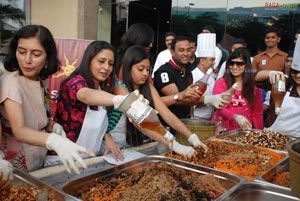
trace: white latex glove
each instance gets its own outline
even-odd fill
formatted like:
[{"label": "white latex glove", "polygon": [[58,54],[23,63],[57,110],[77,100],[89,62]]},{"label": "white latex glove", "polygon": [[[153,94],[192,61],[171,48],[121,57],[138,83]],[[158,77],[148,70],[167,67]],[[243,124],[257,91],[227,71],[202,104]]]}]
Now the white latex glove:
[{"label": "white latex glove", "polygon": [[121,104],[125,99],[127,96],[128,95],[115,95],[112,100],[114,105],[115,110],[116,109],[119,108]]},{"label": "white latex glove", "polygon": [[[89,151],[83,147],[80,146],[74,143],[67,138],[64,138],[59,135],[55,133],[51,133],[48,137],[46,141],[46,145],[47,149],[52,150],[54,150],[58,155],[62,161],[66,169],[69,173],[71,172],[70,168],[74,170],[77,174],[81,174],[77,166],[79,163],[81,167],[86,168],[87,166],[79,154],[81,152],[86,154],[90,156],[95,156],[94,152]],[[75,164],[75,161],[77,161],[77,164]]]},{"label": "white latex glove", "polygon": [[242,115],[234,115],[234,119],[239,125],[242,129],[250,129],[252,128],[252,124],[249,122],[247,118]]},{"label": "white latex glove", "polygon": [[284,81],[285,80],[285,76],[283,72],[279,71],[270,71],[269,74],[269,79],[271,84],[275,84],[274,83],[280,80]]},{"label": "white latex glove", "polygon": [[196,152],[193,147],[189,146],[185,146],[179,143],[175,140],[172,141],[174,142],[169,144],[169,148],[178,154],[182,155],[188,158],[191,158],[194,154],[195,156]]},{"label": "white latex glove", "polygon": [[66,134],[63,128],[60,124],[56,123],[53,125],[52,132],[57,134],[65,138],[66,138]]},{"label": "white latex glove", "polygon": [[200,146],[204,148],[206,154],[207,150],[208,152],[208,147],[203,143],[201,142],[198,136],[199,135],[197,135],[193,133],[193,134],[190,135],[188,139],[189,143],[191,143],[194,147],[198,147]]},{"label": "white latex glove", "polygon": [[204,98],[204,104],[208,104],[211,105],[217,109],[221,109],[226,106],[229,102],[227,100],[223,99],[223,96],[230,95],[229,93],[220,93],[222,94],[212,95],[206,95]]},{"label": "white latex glove", "polygon": [[0,184],[1,184],[5,183],[4,184],[10,180],[14,179],[13,178],[13,169],[12,164],[7,161],[2,159],[1,157],[0,159]]}]

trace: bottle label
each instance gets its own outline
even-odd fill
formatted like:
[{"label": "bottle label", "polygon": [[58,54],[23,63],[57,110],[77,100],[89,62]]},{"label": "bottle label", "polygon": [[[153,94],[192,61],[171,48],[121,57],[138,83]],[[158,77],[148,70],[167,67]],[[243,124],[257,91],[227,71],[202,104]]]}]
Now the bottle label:
[{"label": "bottle label", "polygon": [[285,86],[285,82],[280,80],[278,82],[278,91],[281,92],[285,92],[286,91]]},{"label": "bottle label", "polygon": [[170,133],[168,130],[163,137],[164,137],[164,139],[168,140],[166,141],[170,141],[175,137],[171,134],[173,133]]},{"label": "bottle label", "polygon": [[149,114],[152,108],[144,103],[138,100],[132,103],[130,107],[126,112],[127,116],[130,118],[138,124],[140,124]]}]

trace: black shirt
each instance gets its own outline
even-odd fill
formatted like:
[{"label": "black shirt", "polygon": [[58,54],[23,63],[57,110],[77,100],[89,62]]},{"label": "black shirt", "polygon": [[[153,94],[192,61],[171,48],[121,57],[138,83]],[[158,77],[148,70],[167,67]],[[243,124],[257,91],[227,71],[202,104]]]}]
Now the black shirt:
[{"label": "black shirt", "polygon": [[[161,92],[161,89],[170,84],[175,83],[179,91],[180,92],[184,90],[191,84],[193,80],[191,71],[190,69],[186,69],[185,73],[177,67],[170,64],[172,63],[168,62],[167,62],[158,69],[154,74],[154,85],[158,92],[159,92],[160,96],[164,96],[166,95]],[[192,106],[186,105],[179,105],[175,104],[168,107],[178,118],[188,118],[190,114],[190,107]]]}]

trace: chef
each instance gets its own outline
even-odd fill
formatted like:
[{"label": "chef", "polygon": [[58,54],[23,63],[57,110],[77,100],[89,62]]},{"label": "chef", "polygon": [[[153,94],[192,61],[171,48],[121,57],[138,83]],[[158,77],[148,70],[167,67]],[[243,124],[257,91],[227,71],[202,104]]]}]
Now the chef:
[{"label": "chef", "polygon": [[[196,68],[192,71],[193,79],[193,83],[197,82],[199,80],[204,76],[209,68],[213,68],[213,67],[215,63],[216,35],[215,33],[200,33],[197,37],[197,53],[200,59],[197,68]],[[212,106],[208,105],[200,104],[202,105],[196,105],[194,108],[194,112],[193,116],[197,118],[205,119],[210,120],[214,111],[214,109]],[[213,88],[214,86],[215,80],[213,76],[210,76],[210,77],[207,84],[207,88],[204,94],[205,95],[212,95]]]},{"label": "chef", "polygon": [[[299,108],[300,102],[300,37],[298,37],[295,48],[293,58],[292,65],[290,70],[290,74],[288,82],[287,91],[284,97],[281,107],[280,112],[273,124],[265,130],[272,130],[288,135],[292,137],[300,137],[300,106]],[[282,75],[277,75],[280,76]]]}]

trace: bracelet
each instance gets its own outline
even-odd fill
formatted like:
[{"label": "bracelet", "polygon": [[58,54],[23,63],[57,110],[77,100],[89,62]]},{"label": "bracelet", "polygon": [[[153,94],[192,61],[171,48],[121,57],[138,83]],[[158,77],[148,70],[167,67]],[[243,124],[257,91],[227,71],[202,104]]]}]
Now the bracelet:
[{"label": "bracelet", "polygon": [[45,130],[49,133],[51,133],[53,129],[53,127],[55,123],[52,119],[49,119],[49,124],[48,122],[47,126]]}]

